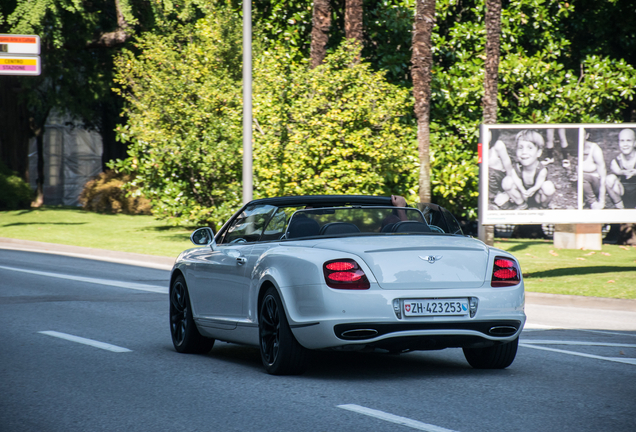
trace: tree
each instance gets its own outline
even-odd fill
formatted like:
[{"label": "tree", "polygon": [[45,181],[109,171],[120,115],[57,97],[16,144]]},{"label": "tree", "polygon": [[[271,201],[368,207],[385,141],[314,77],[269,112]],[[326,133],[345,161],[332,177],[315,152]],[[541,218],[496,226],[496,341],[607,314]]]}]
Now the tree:
[{"label": "tree", "polygon": [[0,163],[4,162],[9,170],[16,172],[24,180],[28,180],[28,146],[29,132],[28,113],[24,104],[20,104],[19,100],[22,90],[18,76],[3,76],[0,80],[0,118],[3,124],[0,127]]},{"label": "tree", "polygon": [[205,223],[218,227],[241,203],[241,121],[242,115],[241,80],[241,43],[240,18],[229,8],[221,4],[209,9],[206,17],[193,24],[172,24],[165,28],[163,34],[147,33],[139,37],[131,48],[123,51],[115,60],[117,89],[127,101],[125,111],[127,123],[117,127],[119,139],[129,144],[128,159],[116,161],[113,165],[118,171],[137,175],[131,185],[152,201],[154,215],[173,224],[190,225]]},{"label": "tree", "polygon": [[345,34],[347,39],[353,39],[358,42],[362,47],[363,43],[363,0],[346,0],[345,9],[345,16],[344,20]]},{"label": "tree", "polygon": [[485,19],[486,35],[486,52],[484,82],[483,111],[483,122],[486,124],[495,124],[497,120],[497,93],[499,61],[501,22],[501,0],[486,0],[486,15]]},{"label": "tree", "polygon": [[255,84],[254,117],[258,121],[255,133],[255,189],[260,197],[313,194],[368,194],[377,195],[404,194],[412,200],[416,195],[416,178],[417,157],[412,144],[415,138],[412,110],[412,100],[408,90],[387,82],[384,73],[373,71],[370,64],[358,61],[360,46],[354,41],[349,41],[327,56],[323,64],[313,69],[289,60],[282,50],[270,50],[264,53],[255,64]]},{"label": "tree", "polygon": [[[486,52],[484,82],[483,111],[483,124],[495,124],[497,121],[497,98],[498,94],[497,90],[499,61],[501,22],[501,0],[487,0],[485,21],[486,31]],[[483,227],[483,234],[480,233],[480,237],[487,245],[493,245],[494,241],[494,225]],[[488,151],[489,142],[482,142],[483,151]]]},{"label": "tree", "polygon": [[323,62],[326,55],[326,48],[329,38],[329,33],[331,25],[331,13],[330,0],[314,0],[312,19],[311,44],[310,56],[311,60],[311,67],[315,68]]},{"label": "tree", "polygon": [[433,59],[431,39],[435,18],[435,0],[416,0],[416,9],[413,28],[413,40],[412,69],[413,91],[415,102],[415,114],[417,118],[417,138],[420,164],[419,175],[419,196],[420,202],[431,202],[430,171],[430,157],[429,153],[430,145],[430,124],[431,74]]},{"label": "tree", "polygon": [[[39,77],[19,77],[14,88],[19,89],[20,97],[17,101],[9,101],[28,111],[29,135],[36,137],[38,160],[37,195],[33,205],[42,205],[44,180],[43,145],[44,125],[51,109],[59,109],[69,113],[89,128],[100,128],[103,109],[103,102],[110,97],[110,77],[109,70],[110,48],[122,43],[130,36],[125,30],[128,26],[123,10],[128,10],[128,3],[105,1],[90,4],[42,0],[32,1],[18,0],[10,10],[2,10],[7,16],[2,31],[19,34],[37,34],[41,36],[43,72]],[[8,146],[20,147],[25,144],[22,137],[12,142],[7,140],[4,144]],[[110,23],[111,13],[118,17]]]},{"label": "tree", "polygon": [[[41,39],[42,74],[37,77],[17,77],[9,89],[9,82],[4,80],[2,84],[10,92],[18,94],[18,99],[0,100],[0,111],[15,110],[27,112],[28,121],[20,123],[27,129],[12,136],[2,135],[2,148],[19,149],[26,145],[26,136],[36,137],[38,152],[37,206],[43,202],[44,165],[42,156],[44,125],[51,110],[58,110],[71,115],[75,124],[100,131],[105,138],[105,154],[114,156],[123,154],[123,146],[115,142],[113,132],[122,102],[111,92],[112,82],[113,58],[138,30],[160,27],[167,21],[190,21],[201,15],[202,8],[208,7],[206,0],[185,0],[179,9],[168,0],[148,3],[143,0],[97,0],[89,2],[58,0],[16,0],[3,2],[0,6],[0,32],[18,34],[38,34]],[[11,150],[10,152],[26,156],[26,151]]]}]

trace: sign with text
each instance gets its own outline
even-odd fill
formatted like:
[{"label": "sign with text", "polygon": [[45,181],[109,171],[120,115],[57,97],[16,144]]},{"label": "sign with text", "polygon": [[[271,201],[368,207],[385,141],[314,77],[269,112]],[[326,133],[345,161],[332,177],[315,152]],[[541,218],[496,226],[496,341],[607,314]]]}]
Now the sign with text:
[{"label": "sign with text", "polygon": [[40,38],[36,35],[16,35],[0,34],[0,55],[6,54],[25,55],[40,55]]},{"label": "sign with text", "polygon": [[0,55],[0,75],[40,75],[41,71],[41,64],[39,56],[4,56]]},{"label": "sign with text", "polygon": [[480,140],[482,144],[480,175],[480,220],[483,225],[508,224],[527,224],[636,223],[636,124],[617,124],[481,125]]}]

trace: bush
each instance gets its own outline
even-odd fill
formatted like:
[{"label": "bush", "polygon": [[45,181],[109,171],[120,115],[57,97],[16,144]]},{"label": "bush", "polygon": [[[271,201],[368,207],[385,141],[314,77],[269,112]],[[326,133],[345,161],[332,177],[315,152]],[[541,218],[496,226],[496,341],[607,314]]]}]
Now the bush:
[{"label": "bush", "polygon": [[33,198],[33,192],[28,184],[15,173],[11,171],[0,162],[0,210],[13,210],[29,208]]},{"label": "bush", "polygon": [[133,189],[124,190],[123,186],[132,180],[132,176],[109,170],[102,173],[94,179],[87,182],[80,195],[79,200],[85,210],[100,213],[109,213],[113,214],[120,213],[135,215],[141,214],[146,215],[152,214],[150,201],[144,197],[137,191]]},{"label": "bush", "polygon": [[408,201],[416,201],[419,163],[416,141],[416,124],[412,116],[413,104],[409,90],[388,83],[383,72],[374,72],[368,63],[357,61],[360,49],[346,41],[326,57],[323,64],[312,70],[306,64],[287,60],[283,51],[275,48],[260,55],[254,63],[254,118],[258,125],[254,134],[254,151],[255,197],[326,194],[404,195]]}]

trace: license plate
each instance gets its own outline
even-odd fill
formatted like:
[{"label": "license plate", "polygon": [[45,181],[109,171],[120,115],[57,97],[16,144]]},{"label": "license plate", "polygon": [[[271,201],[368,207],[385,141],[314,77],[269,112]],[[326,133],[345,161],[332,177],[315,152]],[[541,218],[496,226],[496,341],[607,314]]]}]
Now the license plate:
[{"label": "license plate", "polygon": [[469,312],[469,308],[468,299],[464,298],[453,298],[451,299],[408,299],[403,301],[403,311],[405,316],[456,316],[467,315]]}]

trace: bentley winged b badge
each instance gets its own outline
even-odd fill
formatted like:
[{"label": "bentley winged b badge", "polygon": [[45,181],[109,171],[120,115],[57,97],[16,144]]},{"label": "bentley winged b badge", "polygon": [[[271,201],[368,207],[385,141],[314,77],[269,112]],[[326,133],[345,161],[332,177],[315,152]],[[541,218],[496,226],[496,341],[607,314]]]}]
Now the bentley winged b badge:
[{"label": "bentley winged b badge", "polygon": [[441,260],[443,256],[439,255],[435,256],[430,255],[432,256],[419,256],[419,258],[423,260],[429,262],[427,263],[433,264],[437,261]]}]

